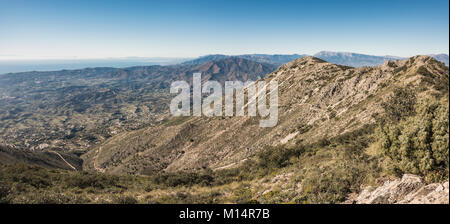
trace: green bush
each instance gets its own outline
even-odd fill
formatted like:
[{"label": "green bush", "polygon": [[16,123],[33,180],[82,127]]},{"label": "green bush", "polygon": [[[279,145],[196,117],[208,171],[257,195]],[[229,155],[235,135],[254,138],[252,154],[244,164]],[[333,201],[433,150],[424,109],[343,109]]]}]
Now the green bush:
[{"label": "green bush", "polygon": [[276,169],[285,167],[291,164],[289,160],[293,157],[299,157],[304,151],[305,150],[303,146],[299,146],[293,149],[287,148],[281,145],[282,146],[271,147],[267,148],[258,155],[259,166],[264,168],[271,169]]},{"label": "green bush", "polygon": [[137,199],[134,198],[134,197],[127,195],[118,195],[114,197],[112,203],[115,204],[136,204],[138,203]]},{"label": "green bush", "polygon": [[392,159],[393,163],[391,171],[398,174],[407,173],[411,173],[425,176],[428,181],[439,181],[448,179],[449,171],[449,114],[448,99],[440,101],[427,99],[418,104],[416,108],[417,116],[408,117],[397,125],[388,124],[381,126],[378,132],[380,146],[383,150],[386,156]]},{"label": "green bush", "polygon": [[102,189],[114,187],[119,187],[120,185],[118,183],[119,179],[117,176],[113,176],[101,175],[85,172],[77,172],[67,176],[66,177],[64,181],[66,183],[67,187],[74,188],[79,188],[84,189],[89,187],[93,188]]},{"label": "green bush", "polygon": [[9,189],[4,182],[0,181],[0,204],[7,203],[10,201],[7,198],[7,197],[9,194],[10,189]]},{"label": "green bush", "polygon": [[230,198],[232,201],[232,202],[240,204],[251,204],[249,203],[255,204],[255,200],[252,200],[253,195],[251,190],[247,188],[241,188],[234,191],[232,197]]},{"label": "green bush", "polygon": [[300,195],[294,199],[294,202],[299,203],[338,203],[345,200],[349,193],[358,191],[360,186],[364,181],[366,172],[364,167],[355,163],[342,161],[341,163],[321,168],[314,168],[309,171],[302,182],[302,189]]},{"label": "green bush", "polygon": [[206,174],[202,173],[186,172],[177,172],[175,173],[160,173],[153,176],[152,177],[154,183],[161,185],[172,187],[183,186],[190,186],[198,184],[199,185],[207,186],[211,185],[214,180],[213,176],[207,173]]},{"label": "green bush", "polygon": [[222,185],[233,182],[237,181],[238,182],[246,180],[251,180],[258,177],[258,173],[260,168],[255,160],[251,159],[247,160],[237,167],[226,169],[222,169],[214,171],[214,185]]},{"label": "green bush", "polygon": [[401,87],[394,89],[393,95],[387,101],[382,103],[382,106],[385,111],[383,118],[383,122],[398,122],[402,119],[406,117],[414,115],[415,112],[414,107],[416,103],[416,95],[413,89],[409,87]]}]

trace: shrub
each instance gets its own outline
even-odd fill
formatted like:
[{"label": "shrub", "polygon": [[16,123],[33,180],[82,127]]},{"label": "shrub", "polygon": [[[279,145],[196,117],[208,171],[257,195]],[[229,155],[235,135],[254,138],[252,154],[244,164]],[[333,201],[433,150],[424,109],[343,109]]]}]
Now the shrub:
[{"label": "shrub", "polygon": [[384,120],[388,122],[398,122],[402,119],[406,117],[414,115],[415,112],[414,107],[416,103],[416,96],[413,89],[409,87],[403,87],[394,89],[393,95],[385,102],[381,105],[385,111],[385,116]]},{"label": "shrub", "polygon": [[119,195],[114,197],[112,203],[115,204],[136,204],[138,203],[137,199],[134,198],[134,197],[127,195]]},{"label": "shrub", "polygon": [[83,189],[90,187],[99,189],[103,189],[112,187],[116,187],[120,186],[118,183],[119,179],[117,176],[113,176],[101,175],[85,172],[78,172],[71,175],[66,176],[65,181],[67,187],[77,188],[76,187]]},{"label": "shrub", "polygon": [[365,178],[368,173],[367,168],[364,164],[360,164],[358,160],[354,162],[342,160],[338,163],[330,166],[320,167],[322,168],[317,167],[313,168],[307,172],[302,182],[302,188],[299,196],[294,199],[294,203],[315,203],[338,203],[344,201],[347,197],[349,193],[358,191]]},{"label": "shrub", "polygon": [[431,100],[423,100],[416,108],[417,115],[409,118],[397,125],[387,125],[381,126],[378,132],[380,146],[384,152],[394,163],[391,169],[394,173],[411,173],[425,176],[428,181],[438,181],[448,179],[449,169],[449,121],[448,112],[449,114],[448,99],[438,102]]},{"label": "shrub", "polygon": [[9,189],[6,185],[6,184],[0,181],[0,204],[7,203],[9,202],[7,198],[7,197],[9,194]]},{"label": "shrub", "polygon": [[160,173],[153,176],[152,177],[153,181],[157,184],[163,185],[171,187],[184,186],[190,186],[198,184],[200,185],[207,186],[211,185],[214,179],[210,174],[206,174],[190,172],[178,172],[174,173]]},{"label": "shrub", "polygon": [[294,149],[290,149],[283,146],[277,146],[275,147],[271,147],[267,148],[262,152],[258,155],[259,166],[264,167],[270,169],[275,169],[285,167],[291,164],[289,160],[293,157],[297,157],[301,155],[304,151],[304,147],[300,146]]},{"label": "shrub", "polygon": [[252,200],[253,195],[250,189],[246,188],[241,188],[234,191],[232,196],[231,199],[234,203],[243,204],[251,204],[249,203],[255,204],[255,200]]}]

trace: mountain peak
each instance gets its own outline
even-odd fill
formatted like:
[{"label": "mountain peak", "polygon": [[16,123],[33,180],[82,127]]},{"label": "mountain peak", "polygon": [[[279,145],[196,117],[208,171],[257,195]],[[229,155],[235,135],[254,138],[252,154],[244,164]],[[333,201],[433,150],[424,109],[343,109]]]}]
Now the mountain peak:
[{"label": "mountain peak", "polygon": [[314,67],[317,65],[326,63],[329,64],[331,64],[323,60],[313,56],[304,56],[306,57],[299,58],[292,61],[281,66],[280,69],[287,70],[285,69],[290,69],[298,67],[302,67],[306,66],[310,67]]},{"label": "mountain peak", "polygon": [[306,56],[301,58],[300,58],[293,61],[287,64],[293,63],[296,64],[312,64],[323,63],[327,63],[327,62],[319,58],[312,56]]},{"label": "mountain peak", "polygon": [[426,55],[417,55],[407,59],[401,60],[389,60],[384,62],[382,66],[385,67],[385,66],[392,67],[397,67],[406,66],[411,68],[414,67],[418,67],[426,65],[433,65],[443,63],[435,59],[434,57]]},{"label": "mountain peak", "polygon": [[417,62],[415,63],[420,63],[433,62],[433,61],[437,62],[438,61],[431,56],[425,55],[417,55],[415,56],[414,56],[408,59],[410,61]]},{"label": "mountain peak", "polygon": [[303,62],[319,63],[325,63],[327,62],[319,58],[312,56],[307,56],[305,57],[301,57],[303,58],[296,59],[296,61]]}]

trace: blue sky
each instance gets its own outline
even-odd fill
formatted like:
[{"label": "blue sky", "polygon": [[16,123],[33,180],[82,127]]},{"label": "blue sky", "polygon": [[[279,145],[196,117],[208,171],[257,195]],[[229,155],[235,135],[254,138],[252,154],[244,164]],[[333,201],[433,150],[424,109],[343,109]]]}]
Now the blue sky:
[{"label": "blue sky", "polygon": [[368,1],[362,0],[275,1],[260,0],[256,1],[211,0],[207,1],[174,0],[154,1],[123,1],[115,0],[93,1],[0,0],[0,58],[94,58],[135,56],[140,57],[192,57],[214,53],[231,54],[258,53],[281,54],[297,53],[302,54],[313,54],[321,50],[354,52],[378,55],[412,56],[418,54],[449,53],[449,0]]}]

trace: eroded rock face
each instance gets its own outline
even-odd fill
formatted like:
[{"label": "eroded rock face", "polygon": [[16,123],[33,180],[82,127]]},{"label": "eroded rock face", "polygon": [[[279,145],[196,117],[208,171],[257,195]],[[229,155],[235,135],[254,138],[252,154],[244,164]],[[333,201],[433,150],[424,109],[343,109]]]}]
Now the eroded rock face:
[{"label": "eroded rock face", "polygon": [[446,182],[442,184],[438,183],[428,185],[423,187],[417,191],[409,194],[401,201],[398,203],[420,204],[448,204],[449,202],[449,182]]},{"label": "eroded rock face", "polygon": [[437,183],[426,185],[421,177],[409,174],[405,174],[402,178],[389,181],[387,181],[381,186],[375,189],[373,187],[369,187],[363,190],[351,203],[364,204],[440,204],[449,203],[449,182],[441,183]]}]

